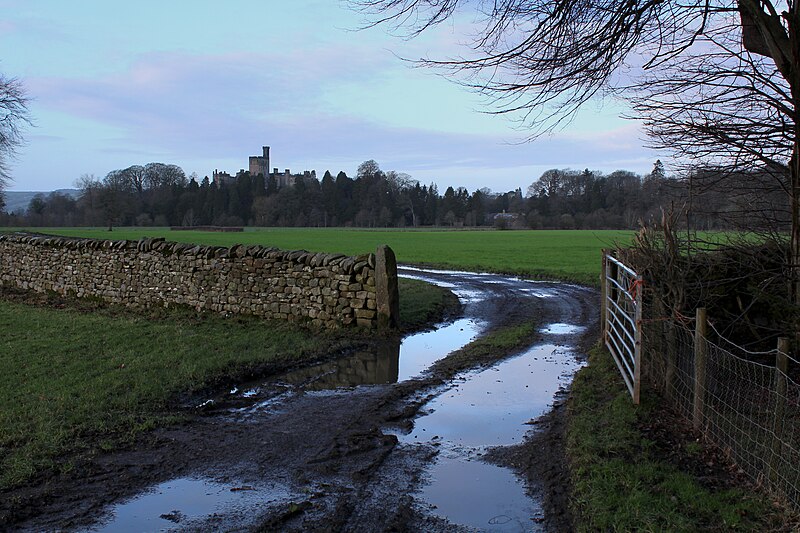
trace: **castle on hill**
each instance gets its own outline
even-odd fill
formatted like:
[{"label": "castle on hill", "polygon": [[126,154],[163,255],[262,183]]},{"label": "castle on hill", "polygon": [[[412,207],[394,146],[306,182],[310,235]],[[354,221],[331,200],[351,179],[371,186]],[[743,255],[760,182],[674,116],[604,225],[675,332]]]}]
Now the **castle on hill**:
[{"label": "castle on hill", "polygon": [[[283,172],[279,172],[279,169],[275,166],[270,173],[270,146],[262,146],[262,155],[252,156],[249,157],[249,174],[254,177],[261,174],[265,179],[265,187],[268,182],[269,178],[274,178],[277,187],[281,188],[294,185],[298,179],[316,178],[316,170],[306,170],[302,173],[296,174],[292,174],[288,168]],[[227,185],[233,182],[246,171],[242,169],[234,176],[224,171],[220,171],[215,169],[213,173],[213,180],[218,186]]]}]

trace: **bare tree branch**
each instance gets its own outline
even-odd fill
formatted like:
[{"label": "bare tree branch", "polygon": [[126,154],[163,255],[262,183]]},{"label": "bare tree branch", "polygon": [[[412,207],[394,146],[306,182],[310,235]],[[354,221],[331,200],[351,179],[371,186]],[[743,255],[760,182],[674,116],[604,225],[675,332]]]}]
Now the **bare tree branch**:
[{"label": "bare tree branch", "polygon": [[[494,113],[510,113],[533,131],[530,140],[574,118],[581,105],[598,96],[623,97],[633,105],[633,117],[643,120],[654,147],[668,149],[689,168],[711,167],[713,171],[692,173],[691,197],[697,180],[702,187],[735,185],[741,188],[743,213],[750,216],[758,205],[763,221],[779,225],[789,222],[791,254],[788,260],[791,300],[800,306],[800,127],[796,116],[800,105],[800,3],[795,0],[465,0],[350,0],[375,23],[408,29],[411,37],[469,11],[482,17],[483,25],[464,58],[422,60],[418,64],[440,68],[462,84],[489,97]],[[775,194],[784,195],[784,208],[776,210]]]},{"label": "bare tree branch", "polygon": [[15,78],[9,78],[0,74],[0,200],[4,189],[10,179],[9,168],[9,159],[13,157],[18,146],[23,142],[22,131],[23,126],[31,124],[28,108],[29,99],[20,81]]}]

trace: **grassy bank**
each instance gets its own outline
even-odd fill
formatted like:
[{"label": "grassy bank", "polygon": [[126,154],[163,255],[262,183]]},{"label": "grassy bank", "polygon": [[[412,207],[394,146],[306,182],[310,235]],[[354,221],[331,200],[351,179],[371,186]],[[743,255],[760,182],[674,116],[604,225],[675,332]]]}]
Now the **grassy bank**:
[{"label": "grassy bank", "polygon": [[249,228],[242,233],[171,231],[167,228],[118,228],[111,232],[97,228],[32,228],[31,230],[61,235],[109,239],[138,239],[142,237],[162,237],[174,241],[229,246],[236,243],[272,246],[284,249],[301,249],[334,253],[357,254],[373,251],[379,244],[387,244],[393,248],[400,263],[437,266],[464,270],[506,273],[535,278],[559,279],[597,286],[600,267],[600,249],[614,246],[615,242],[628,242],[633,234],[629,231],[595,230],[500,231],[362,230],[339,228]]},{"label": "grassy bank", "polygon": [[783,518],[764,497],[750,491],[726,486],[725,480],[705,472],[700,477],[693,469],[707,469],[710,459],[702,445],[674,425],[669,428],[675,440],[668,450],[661,449],[646,431],[665,416],[653,394],[645,395],[642,405],[634,406],[610,355],[602,349],[591,352],[590,365],[579,372],[573,384],[568,410],[567,452],[574,484],[573,505],[577,531],[780,531]]},{"label": "grassy bank", "polygon": [[[225,318],[210,314],[201,315],[174,310],[142,314],[80,301],[5,292],[0,299],[0,416],[0,489],[14,486],[45,470],[71,470],[75,455],[115,447],[128,442],[144,430],[180,419],[186,411],[180,408],[179,401],[204,390],[309,361],[368,341],[367,336],[326,332],[314,332],[287,324],[246,317]],[[421,281],[401,280],[401,318],[409,327],[419,327],[453,306],[453,295]]]}]

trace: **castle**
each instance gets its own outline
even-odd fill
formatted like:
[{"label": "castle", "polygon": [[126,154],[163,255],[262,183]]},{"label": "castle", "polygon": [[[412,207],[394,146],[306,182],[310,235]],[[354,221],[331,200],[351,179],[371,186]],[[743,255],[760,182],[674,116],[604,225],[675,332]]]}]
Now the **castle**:
[{"label": "castle", "polygon": [[[262,155],[249,157],[249,172],[250,176],[262,175],[265,179],[265,186],[267,185],[269,178],[274,178],[278,188],[281,188],[294,185],[297,179],[316,179],[316,170],[305,171],[301,174],[292,174],[288,167],[282,174],[276,166],[270,173],[270,146],[262,146]],[[226,172],[221,172],[215,169],[213,173],[213,180],[218,186],[227,185],[233,182],[246,171],[241,168],[235,177]]]}]

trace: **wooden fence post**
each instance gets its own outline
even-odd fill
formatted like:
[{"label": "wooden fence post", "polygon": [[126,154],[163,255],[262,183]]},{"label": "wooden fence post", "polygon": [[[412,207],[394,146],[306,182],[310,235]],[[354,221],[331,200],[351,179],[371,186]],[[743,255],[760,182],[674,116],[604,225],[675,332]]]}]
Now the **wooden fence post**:
[{"label": "wooden fence post", "polygon": [[673,385],[676,367],[676,357],[677,331],[675,323],[671,318],[666,322],[665,343],[665,347],[663,351],[666,359],[665,364],[665,369],[664,384],[666,396],[673,399]]},{"label": "wooden fence post", "polygon": [[775,405],[773,429],[774,435],[772,449],[772,455],[770,459],[770,480],[774,483],[778,482],[779,461],[782,455],[783,441],[783,434],[786,402],[787,388],[787,381],[786,376],[788,369],[789,338],[781,336],[778,340],[774,378]]},{"label": "wooden fence post", "polygon": [[706,383],[707,339],[707,315],[706,308],[698,308],[696,311],[696,320],[694,344],[694,391],[693,414],[693,425],[696,430],[700,430],[703,422],[704,402],[704,394]]},{"label": "wooden fence post", "polygon": [[640,402],[640,398],[642,366],[642,321],[643,283],[642,276],[638,275],[635,282],[638,287],[634,297],[634,328],[635,326],[634,339],[635,343],[634,348],[634,380],[633,403],[638,405]]}]

